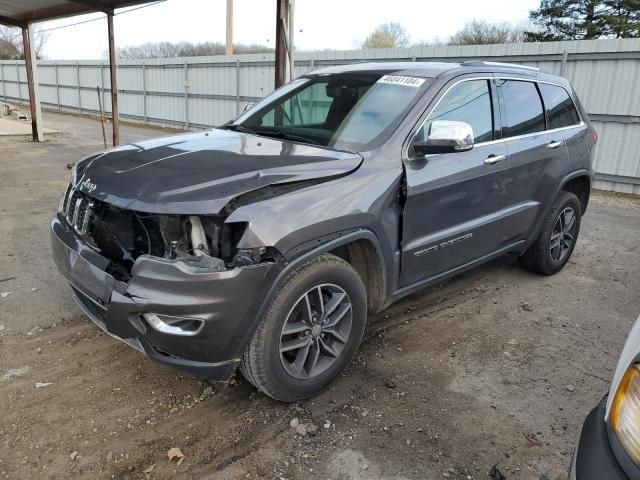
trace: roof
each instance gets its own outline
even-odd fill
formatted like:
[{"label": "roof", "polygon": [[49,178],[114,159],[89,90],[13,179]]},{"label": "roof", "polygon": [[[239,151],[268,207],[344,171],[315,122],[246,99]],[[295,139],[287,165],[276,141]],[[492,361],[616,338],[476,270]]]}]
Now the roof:
[{"label": "roof", "polygon": [[83,14],[99,11],[112,13],[114,9],[152,2],[148,0],[25,0],[0,0],[0,24],[22,27],[29,23],[38,22],[59,18]]},{"label": "roof", "polygon": [[358,63],[328,67],[313,71],[308,75],[323,75],[353,72],[372,72],[383,74],[393,73],[424,78],[434,78],[443,73],[457,70],[461,73],[485,72],[508,73],[538,77],[553,77],[538,71],[538,68],[506,63],[483,61],[460,62],[378,62]]}]

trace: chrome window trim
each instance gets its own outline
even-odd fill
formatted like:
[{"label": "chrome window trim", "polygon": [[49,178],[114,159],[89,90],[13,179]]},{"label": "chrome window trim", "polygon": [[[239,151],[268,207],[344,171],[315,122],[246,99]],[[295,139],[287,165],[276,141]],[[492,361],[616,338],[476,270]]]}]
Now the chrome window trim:
[{"label": "chrome window trim", "polygon": [[[410,135],[410,141],[406,143],[403,153],[403,159],[409,159],[409,149],[419,131],[423,128],[425,123],[428,121],[431,114],[439,105],[452,88],[463,82],[478,80],[508,80],[521,81],[535,83],[542,83],[556,86],[561,88],[566,92],[573,103],[579,118],[580,122],[576,124],[558,128],[525,134],[474,144],[474,148],[476,147],[502,143],[517,139],[566,130],[576,128],[583,127],[585,123],[578,108],[576,107],[574,98],[563,85],[551,81],[528,78],[523,78],[499,74],[496,73],[490,76],[482,76],[465,78],[456,81],[449,86],[428,113],[424,119],[420,124]],[[544,100],[541,98],[544,107]]]}]

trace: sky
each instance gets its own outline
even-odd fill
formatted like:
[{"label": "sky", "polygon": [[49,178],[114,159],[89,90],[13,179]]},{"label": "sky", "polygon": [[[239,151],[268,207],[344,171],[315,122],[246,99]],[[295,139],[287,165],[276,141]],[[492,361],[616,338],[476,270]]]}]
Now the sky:
[{"label": "sky", "polygon": [[[492,23],[526,21],[529,11],[538,7],[540,0],[312,0],[295,0],[295,47],[300,50],[345,49],[358,48],[364,39],[377,25],[388,22],[400,22],[407,30],[412,42],[427,41],[447,38],[472,19],[482,19]],[[225,42],[226,0],[168,0],[138,10],[121,9],[114,20],[117,46],[126,46],[158,41]],[[107,46],[107,29],[105,16],[98,13],[41,23],[39,27],[48,30],[49,38],[44,51],[46,58],[56,60],[102,59]],[[234,43],[255,43],[274,46],[276,0],[234,0]],[[64,28],[59,27],[94,18],[99,20]]]}]

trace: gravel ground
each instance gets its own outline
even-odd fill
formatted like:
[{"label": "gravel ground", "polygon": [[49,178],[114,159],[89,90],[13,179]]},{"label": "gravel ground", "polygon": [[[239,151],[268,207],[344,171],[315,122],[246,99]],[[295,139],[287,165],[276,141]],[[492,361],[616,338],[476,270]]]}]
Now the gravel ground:
[{"label": "gravel ground", "polygon": [[[48,225],[67,180],[66,164],[100,148],[100,125],[90,120],[46,114],[47,125],[65,132],[40,145],[14,141],[0,141],[0,233],[0,478],[15,479],[153,479],[317,478],[322,479],[487,479],[494,464],[507,479],[565,479],[583,420],[606,392],[627,332],[640,311],[640,199],[599,193],[593,195],[575,253],[566,268],[555,277],[540,277],[520,269],[516,260],[507,256],[403,300],[370,319],[367,337],[353,365],[331,389],[311,401],[288,406],[264,397],[239,377],[228,390],[215,394],[197,380],[156,364],[98,330],[80,314],[50,256]],[[122,134],[124,142],[161,135],[158,131],[127,127]],[[185,458],[169,460],[169,449],[178,447]]]}]

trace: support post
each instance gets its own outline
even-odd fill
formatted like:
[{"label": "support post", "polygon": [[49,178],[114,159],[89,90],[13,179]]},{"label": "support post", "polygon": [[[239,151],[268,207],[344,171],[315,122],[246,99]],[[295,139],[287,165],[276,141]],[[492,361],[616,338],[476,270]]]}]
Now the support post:
[{"label": "support post", "polygon": [[186,60],[184,63],[184,100],[185,122],[185,130],[189,130],[189,90],[188,67],[188,63]]},{"label": "support post", "polygon": [[19,97],[20,105],[21,107],[23,104],[23,100],[21,87],[20,74],[20,66],[19,62],[16,62],[16,66],[17,84]]},{"label": "support post", "polygon": [[79,113],[82,113],[81,98],[81,89],[80,68],[80,64],[78,61],[76,64],[76,77],[77,87],[78,103],[78,107]]},{"label": "support post", "polygon": [[240,60],[236,58],[236,86],[235,84],[236,92],[236,109],[238,116],[240,113]]},{"label": "support post", "polygon": [[59,75],[58,64],[56,63],[54,64],[55,70],[56,94],[57,108],[57,109],[61,111],[60,94]]},{"label": "support post", "polygon": [[142,64],[142,77],[143,99],[143,112],[144,122],[147,122],[147,92],[146,69],[146,64],[144,61]]},{"label": "support post", "polygon": [[102,62],[100,66],[101,86],[101,92],[103,108],[105,111],[105,118],[106,116],[106,109],[105,90],[104,69],[105,65]]},{"label": "support post", "polygon": [[111,86],[112,119],[113,139],[113,146],[119,146],[119,120],[118,103],[117,80],[117,71],[113,20],[113,13],[107,13],[108,32],[109,54],[109,62]]},{"label": "support post", "polygon": [[43,141],[42,117],[40,103],[39,86],[38,81],[36,52],[32,47],[34,38],[33,33],[33,27],[31,23],[22,28],[23,42],[23,47],[27,77],[32,129],[32,137],[34,142],[39,142]]},{"label": "support post", "polygon": [[294,20],[295,0],[288,0],[289,4],[288,9],[287,22],[288,30],[287,49],[289,64],[289,68],[287,77],[287,81],[291,81],[295,78],[294,59]]},{"label": "support post", "polygon": [[0,73],[2,77],[2,85],[4,101],[6,102],[7,98],[6,93],[6,81],[4,71],[4,64],[2,63],[0,63]]},{"label": "support post", "polygon": [[233,55],[233,0],[227,0],[226,15],[226,55]]},{"label": "support post", "polygon": [[566,66],[568,58],[568,51],[566,50],[564,50],[562,56],[561,67],[560,72],[560,76],[564,76],[566,71]]},{"label": "support post", "polygon": [[285,84],[287,64],[287,52],[286,37],[287,31],[285,27],[286,21],[288,17],[288,12],[289,0],[277,0],[276,24],[275,67],[275,75],[274,88],[276,89]]}]

